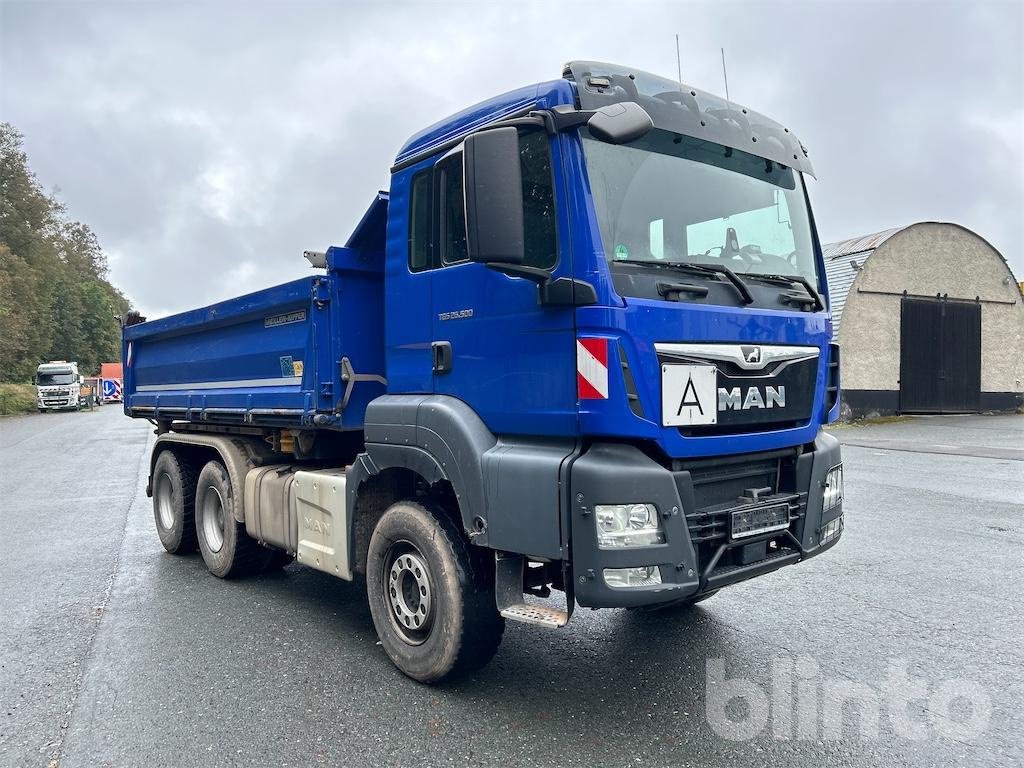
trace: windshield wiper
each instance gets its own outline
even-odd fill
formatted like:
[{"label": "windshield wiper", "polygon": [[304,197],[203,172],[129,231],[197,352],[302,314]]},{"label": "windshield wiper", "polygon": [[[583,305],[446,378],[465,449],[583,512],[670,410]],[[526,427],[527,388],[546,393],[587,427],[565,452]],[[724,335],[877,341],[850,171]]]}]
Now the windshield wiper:
[{"label": "windshield wiper", "polygon": [[783,294],[782,299],[787,302],[806,306],[813,305],[815,311],[822,311],[825,307],[822,297],[810,282],[805,277],[797,275],[762,274],[754,273],[744,273],[747,277],[765,282],[789,286],[797,284],[803,287],[807,293],[807,297],[796,294]]},{"label": "windshield wiper", "polygon": [[739,276],[729,268],[722,265],[707,264],[692,262],[660,261],[652,261],[637,259],[621,259],[613,261],[614,264],[622,264],[684,271],[696,274],[723,276],[735,287],[745,305],[751,304],[754,300],[747,286]]}]

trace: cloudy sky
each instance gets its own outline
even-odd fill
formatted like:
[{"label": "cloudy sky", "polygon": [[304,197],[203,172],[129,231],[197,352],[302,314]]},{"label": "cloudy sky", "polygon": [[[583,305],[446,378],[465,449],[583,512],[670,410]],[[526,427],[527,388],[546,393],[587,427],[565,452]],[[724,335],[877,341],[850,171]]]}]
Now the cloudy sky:
[{"label": "cloudy sky", "polygon": [[57,188],[72,217],[92,225],[111,259],[113,281],[151,318],[307,274],[301,252],[343,242],[375,192],[388,186],[387,168],[407,136],[457,109],[513,87],[558,77],[567,59],[601,59],[675,76],[675,32],[680,36],[684,81],[721,94],[721,46],[726,49],[731,97],[789,124],[808,146],[819,176],[810,188],[822,239],[827,242],[920,220],[956,220],[990,239],[1024,280],[1024,6],[1018,3],[684,3],[626,2],[471,4],[299,2],[0,2],[0,117],[22,131],[33,167],[46,188]]}]

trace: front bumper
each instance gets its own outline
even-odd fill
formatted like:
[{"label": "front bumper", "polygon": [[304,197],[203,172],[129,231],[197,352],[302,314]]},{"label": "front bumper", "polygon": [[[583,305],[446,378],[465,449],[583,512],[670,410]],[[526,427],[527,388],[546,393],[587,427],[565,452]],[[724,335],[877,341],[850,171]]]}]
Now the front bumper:
[{"label": "front bumper", "polygon": [[[821,529],[842,515],[842,502],[823,515],[822,506],[825,480],[829,470],[841,463],[840,443],[828,433],[819,433],[812,448],[676,463],[670,469],[653,460],[633,445],[596,444],[573,463],[571,473],[573,578],[576,602],[587,607],[628,607],[667,603],[691,598],[763,574],[816,555],[835,545],[841,534],[821,545]],[[635,548],[599,549],[593,511],[597,504],[622,504],[647,502],[657,506],[665,532],[665,543]],[[745,488],[772,488],[771,501],[790,505],[789,527],[732,541],[728,524],[733,509],[743,505],[739,498]],[[605,581],[603,569],[658,566],[663,583],[636,587],[611,587]]]},{"label": "front bumper", "polygon": [[48,409],[59,410],[78,407],[78,397],[66,397],[62,396],[53,398],[49,397],[44,398],[37,401],[38,407],[44,409]]}]

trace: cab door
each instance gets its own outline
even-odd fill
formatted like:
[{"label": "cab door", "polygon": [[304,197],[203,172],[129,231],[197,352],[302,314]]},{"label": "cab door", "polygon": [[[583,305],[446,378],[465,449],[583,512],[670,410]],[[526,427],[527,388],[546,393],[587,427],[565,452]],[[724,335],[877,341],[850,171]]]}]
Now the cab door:
[{"label": "cab door", "polygon": [[[431,276],[433,392],[450,395],[469,404],[495,434],[568,435],[576,430],[576,396],[574,311],[571,307],[540,304],[537,284],[525,278],[508,276],[479,263],[470,262],[467,256],[462,154],[459,148],[438,161],[433,171],[434,249],[436,264]],[[550,269],[555,277],[573,274],[569,249],[559,249],[559,231],[567,231],[555,171],[559,157],[559,145],[540,130],[521,131],[519,138],[523,188],[526,265]]]}]

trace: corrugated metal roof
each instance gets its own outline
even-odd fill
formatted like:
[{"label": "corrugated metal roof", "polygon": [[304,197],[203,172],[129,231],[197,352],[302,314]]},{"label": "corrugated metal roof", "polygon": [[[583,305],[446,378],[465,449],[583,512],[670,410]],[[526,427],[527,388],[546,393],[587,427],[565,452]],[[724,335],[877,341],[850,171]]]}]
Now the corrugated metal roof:
[{"label": "corrugated metal roof", "polygon": [[[849,254],[825,261],[825,269],[828,283],[831,311],[835,333],[838,333],[842,315],[848,294],[857,275],[857,271],[871,251]],[[856,262],[857,269],[853,268]]]},{"label": "corrugated metal roof", "polygon": [[889,229],[876,233],[848,239],[822,246],[823,256],[826,260],[837,257],[874,250],[895,234],[908,227],[903,226]]},{"label": "corrugated metal roof", "polygon": [[822,246],[822,250],[828,284],[834,332],[838,334],[844,307],[850,290],[859,271],[875,249],[899,232],[908,227],[904,226],[828,244]]},{"label": "corrugated metal roof", "polygon": [[[858,273],[875,250],[892,237],[902,231],[922,224],[937,224],[954,227],[982,240],[1003,262],[1011,275],[1012,271],[1005,257],[981,236],[961,225],[949,222],[931,221],[921,221],[871,234],[823,245],[822,250],[829,290],[834,332],[838,334],[841,319],[847,298]],[[1021,293],[1024,299],[1024,283],[1020,283]]]}]

